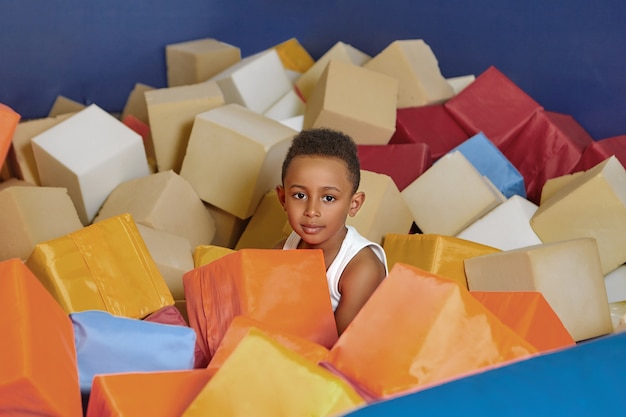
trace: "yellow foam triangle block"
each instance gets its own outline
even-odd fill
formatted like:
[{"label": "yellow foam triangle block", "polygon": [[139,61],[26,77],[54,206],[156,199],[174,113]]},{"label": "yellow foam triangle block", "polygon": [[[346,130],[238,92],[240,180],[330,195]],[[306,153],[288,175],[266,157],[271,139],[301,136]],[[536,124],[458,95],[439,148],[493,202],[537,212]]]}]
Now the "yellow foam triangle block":
[{"label": "yellow foam triangle block", "polygon": [[323,368],[314,364],[267,336],[257,329],[251,328],[216,374],[212,378],[185,411],[182,417],[197,417],[209,415],[218,415],[222,417],[239,416],[271,417],[280,416],[332,416],[348,412],[366,403],[347,382]]},{"label": "yellow foam triangle block", "polygon": [[217,245],[199,245],[194,248],[193,255],[194,269],[212,262],[220,258],[225,255],[232,253],[235,250]]},{"label": "yellow foam triangle block", "polygon": [[175,304],[172,295],[163,277],[159,271],[131,215],[121,214],[91,225],[59,238],[37,244],[27,260],[26,264],[64,309],[68,313],[90,310],[99,310],[106,311],[114,315],[132,318],[142,318],[163,307]]}]

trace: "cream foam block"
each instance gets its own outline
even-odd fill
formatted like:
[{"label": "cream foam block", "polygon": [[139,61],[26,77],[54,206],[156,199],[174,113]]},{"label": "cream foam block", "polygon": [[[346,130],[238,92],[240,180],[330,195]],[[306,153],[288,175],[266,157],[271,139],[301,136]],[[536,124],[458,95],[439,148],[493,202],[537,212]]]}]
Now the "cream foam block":
[{"label": "cream foam block", "polygon": [[158,89],[147,91],[145,95],[149,117],[151,134],[154,147],[158,171],[172,170],[179,172],[195,116],[198,114],[220,106],[224,104],[224,97],[220,89],[215,82],[205,82],[197,84]]},{"label": "cream foam block", "polygon": [[218,83],[227,104],[236,103],[253,111],[262,114],[273,104],[292,89],[292,84],[286,73],[276,49],[268,49],[245,58],[210,79]]},{"label": "cream foam block", "polygon": [[200,114],[196,116],[180,175],[190,182],[202,200],[242,219],[247,219],[253,214],[265,193],[281,182],[281,166],[292,138],[297,132],[278,122],[257,113],[238,104],[229,104]]},{"label": "cream foam block", "polygon": [[211,243],[215,233],[215,223],[208,209],[204,204],[190,183],[182,177],[170,170],[127,181],[119,185],[111,192],[94,221],[95,223],[105,219],[127,213],[131,214],[137,224],[142,224],[151,228],[176,235],[186,239],[192,247]]},{"label": "cream foam block", "polygon": [[59,116],[65,114],[75,113],[83,110],[86,106],[83,104],[60,95],[56,97],[56,98],[49,112],[48,117],[54,117]]},{"label": "cream foam block", "polygon": [[473,82],[477,78],[472,73],[468,75],[448,78],[446,80],[452,88],[455,95],[459,93]]},{"label": "cream foam block", "polygon": [[280,241],[288,236],[291,230],[287,228],[288,234],[285,230],[285,224],[288,220],[287,215],[279,201],[277,195],[276,190],[272,189],[266,193],[248,223],[235,248],[237,250],[246,248],[269,249],[273,248]]},{"label": "cream foam block", "polygon": [[404,108],[443,103],[454,95],[454,90],[442,75],[440,71],[437,59],[429,45],[421,39],[411,39],[409,40],[396,40],[390,44],[376,56],[363,65],[363,67],[385,74],[397,79],[399,83],[397,107]]},{"label": "cream foam block", "polygon": [[33,138],[32,145],[36,162],[42,185],[67,188],[83,225],[89,225],[114,187],[125,181],[150,174],[150,172],[141,136],[126,126],[121,122],[94,104],[88,107]]},{"label": "cream foam block", "polygon": [[175,301],[184,300],[185,298],[182,277],[184,274],[194,268],[193,253],[192,248],[188,240],[184,238],[174,234],[157,230],[137,223],[137,228],[147,247],[159,271],[163,277]]},{"label": "cream foam block", "polygon": [[344,132],[351,136],[357,144],[370,145],[382,145],[388,143],[396,128],[396,105],[398,89],[398,81],[392,77],[340,60],[331,60],[312,91],[306,105],[303,128],[324,127],[333,128]]},{"label": "cream foam block", "polygon": [[626,265],[622,265],[616,269],[605,276],[605,283],[607,294],[609,304],[611,303],[626,301]]},{"label": "cream foam block", "polygon": [[265,116],[275,120],[280,121],[304,114],[305,108],[305,104],[295,91],[294,89],[290,89],[286,94],[271,106],[264,113]]},{"label": "cream foam block", "polygon": [[542,243],[530,225],[530,220],[538,208],[537,205],[518,195],[513,195],[503,203],[499,205],[469,226],[457,235],[458,238],[465,239],[503,250],[510,250]]},{"label": "cream foam block", "polygon": [[33,150],[31,143],[32,138],[37,135],[56,125],[71,116],[71,114],[65,114],[60,116],[24,121],[20,122],[16,127],[12,141],[12,147],[10,151],[11,159],[10,158],[11,168],[18,177],[35,185],[41,185]]},{"label": "cream foam block", "polygon": [[26,186],[13,186],[0,190],[0,234],[0,261],[14,258],[27,259],[37,244],[75,231],[83,227],[72,201],[64,188]]},{"label": "cream foam block", "polygon": [[555,177],[547,180],[542,189],[540,200],[540,205],[542,205],[559,190],[567,184],[573,179],[585,173],[582,171],[578,171],[571,174],[567,174],[562,176]]},{"label": "cream foam block", "polygon": [[168,87],[200,83],[207,80],[241,60],[241,54],[240,49],[236,47],[212,38],[206,38],[166,45],[165,51],[166,59]]},{"label": "cream foam block", "polygon": [[215,222],[216,229],[214,239],[213,237],[212,245],[222,246],[228,248],[234,248],[244,231],[249,219],[241,219],[229,213],[210,204],[205,204],[209,210]]},{"label": "cream foam block", "polygon": [[411,210],[415,222],[424,233],[454,236],[506,200],[502,194],[487,178],[482,176],[472,164],[458,150],[445,155],[401,192]]},{"label": "cream foam block", "polygon": [[361,180],[359,191],[363,191],[366,196],[364,204],[355,217],[348,217],[346,223],[356,228],[361,235],[374,242],[381,244],[385,235],[395,233],[409,233],[413,222],[413,217],[411,212],[392,178],[387,175],[361,170]]},{"label": "cream foam block", "polygon": [[345,62],[351,63],[357,66],[361,66],[371,59],[371,56],[346,43],[338,42],[327,51],[303,74],[296,80],[295,84],[302,96],[307,100],[330,60],[339,60]]},{"label": "cream foam block", "polygon": [[132,115],[144,123],[149,124],[149,118],[145,94],[148,91],[154,90],[156,88],[140,83],[136,83],[129,95],[126,102],[121,115],[120,120],[124,120],[128,115]]},{"label": "cream foam block", "polygon": [[469,289],[473,291],[537,291],[542,293],[574,340],[579,341],[611,333],[613,329],[599,254],[595,240],[591,238],[582,238],[553,243],[543,244],[471,258],[464,261],[467,280]]},{"label": "cream foam block", "polygon": [[546,243],[584,237],[592,237],[596,239],[600,255],[603,274],[607,274],[626,262],[626,171],[617,158],[613,156],[572,179],[540,206],[530,221],[531,226],[542,241]]}]

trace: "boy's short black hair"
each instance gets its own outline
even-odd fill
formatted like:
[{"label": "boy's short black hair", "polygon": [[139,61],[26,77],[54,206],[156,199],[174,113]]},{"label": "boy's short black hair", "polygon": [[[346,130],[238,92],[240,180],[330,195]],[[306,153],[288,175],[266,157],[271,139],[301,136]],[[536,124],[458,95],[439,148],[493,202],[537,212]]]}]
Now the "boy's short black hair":
[{"label": "boy's short black hair", "polygon": [[316,156],[332,158],[336,158],[344,161],[347,167],[349,179],[353,186],[352,192],[356,193],[360,184],[360,162],[359,162],[357,145],[350,136],[339,131],[327,128],[312,128],[303,130],[293,138],[292,142],[282,165],[282,180],[284,180],[287,170],[294,157],[301,156]]}]

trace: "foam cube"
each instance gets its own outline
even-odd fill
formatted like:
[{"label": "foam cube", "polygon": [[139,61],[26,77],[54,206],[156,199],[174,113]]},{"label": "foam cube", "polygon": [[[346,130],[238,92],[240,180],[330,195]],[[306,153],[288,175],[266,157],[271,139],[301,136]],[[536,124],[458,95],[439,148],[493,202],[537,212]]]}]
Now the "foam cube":
[{"label": "foam cube", "polygon": [[331,60],[322,74],[307,100],[303,124],[303,128],[326,127],[342,131],[352,137],[357,144],[381,145],[388,143],[395,130],[396,106],[398,87],[398,81],[392,77],[340,60]]},{"label": "foam cube", "polygon": [[464,141],[450,152],[460,151],[467,159],[482,175],[487,177],[498,190],[507,198],[516,195],[526,198],[526,192],[524,178],[517,169],[497,147],[481,132]]},{"label": "foam cube", "polygon": [[469,136],[459,125],[443,105],[430,105],[428,106],[422,106],[397,109],[396,116],[396,126],[395,131],[389,141],[389,144],[414,143],[422,143],[428,145],[434,162],[448,152],[465,141]]},{"label": "foam cube", "polygon": [[626,172],[616,157],[613,156],[570,181],[542,205],[538,209],[530,220],[530,225],[544,243],[554,242],[583,237],[595,238],[599,249],[603,275],[611,272],[626,261]]},{"label": "foam cube", "polygon": [[5,104],[0,103],[0,166],[4,164],[7,155],[9,150],[14,132],[22,116]]},{"label": "foam cube", "polygon": [[156,155],[149,125],[131,114],[129,114],[122,119],[123,123],[141,136],[143,142],[147,160],[150,168],[150,172],[153,173],[157,171],[156,159]]},{"label": "foam cube", "polygon": [[479,243],[503,250],[510,250],[543,243],[530,225],[530,220],[538,209],[537,205],[518,195],[513,195],[456,235],[459,238]]},{"label": "foam cube", "polygon": [[608,302],[611,303],[626,301],[626,265],[623,265],[605,275],[605,285],[607,293]]},{"label": "foam cube", "polygon": [[303,129],[304,115],[302,114],[303,115],[299,115],[286,119],[279,121],[286,126],[291,128],[295,131],[300,133]]},{"label": "foam cube", "polygon": [[212,244],[228,248],[234,248],[243,233],[250,218],[246,219],[241,219],[225,211],[207,203],[206,205],[215,221],[216,229]]},{"label": "foam cube", "polygon": [[89,310],[103,310],[115,315],[133,318],[141,318],[163,307],[175,304],[172,296],[130,214],[123,214],[83,228],[77,231],[58,238],[37,244],[25,263],[59,303],[67,313]]},{"label": "foam cube", "polygon": [[31,143],[32,138],[52,127],[71,116],[71,114],[66,114],[57,117],[28,120],[20,122],[15,129],[11,148],[7,160],[12,171],[19,178],[36,185],[41,185],[36,163],[33,149]]},{"label": "foam cube", "polygon": [[131,115],[135,117],[144,123],[149,125],[149,118],[145,92],[156,89],[154,87],[141,83],[136,83],[128,96],[120,117],[121,121],[122,120]]},{"label": "foam cube", "polygon": [[361,170],[361,182],[359,190],[364,192],[366,196],[365,202],[355,216],[347,218],[346,224],[355,227],[361,235],[373,242],[382,243],[384,235],[391,233],[408,233],[413,223],[413,217],[412,213],[394,182],[388,175]]},{"label": "foam cube", "polygon": [[[196,330],[200,346],[207,359],[212,357],[234,317],[244,314],[273,326],[278,329],[329,347],[337,340],[337,333],[327,283],[323,257],[320,250],[300,250],[242,249],[186,273],[183,277],[190,326]],[[290,293],[289,297],[276,297],[277,291]]]},{"label": "foam cube", "polygon": [[468,74],[468,75],[446,78],[446,80],[453,90],[455,95],[456,95],[472,83],[476,78],[474,74]]},{"label": "foam cube", "polygon": [[507,144],[521,129],[535,112],[542,110],[541,106],[504,74],[496,68],[492,66],[481,74],[468,86],[444,104],[446,108],[457,122],[471,136],[482,131],[500,150],[505,149]]},{"label": "foam cube", "polygon": [[403,108],[443,103],[454,95],[452,87],[441,74],[437,59],[430,46],[421,39],[409,39],[407,40],[396,40],[384,48],[381,52],[365,63],[363,67],[391,76],[398,80],[397,108]]},{"label": "foam cube", "polygon": [[58,94],[48,114],[48,117],[51,118],[66,114],[70,114],[78,112],[82,110],[88,106],[81,103]]},{"label": "foam cube", "polygon": [[223,105],[225,101],[221,90],[215,82],[205,82],[196,84],[150,90],[145,93],[151,131],[158,171],[172,170],[179,173],[194,121],[196,115]]},{"label": "foam cube", "polygon": [[522,129],[503,150],[504,154],[519,171],[523,175],[528,199],[534,202],[539,203],[542,187],[548,179],[571,173],[578,163],[585,148],[594,140],[571,116],[552,112],[536,111]]},{"label": "foam cube", "polygon": [[66,187],[84,226],[90,224],[103,203],[114,188],[124,181],[149,175],[149,169],[141,136],[93,103],[83,110],[34,137],[31,142],[42,185],[56,187]]},{"label": "foam cube", "polygon": [[361,66],[371,59],[371,56],[349,44],[339,41],[328,50],[303,74],[295,81],[295,85],[302,97],[307,101],[325,69],[331,60],[339,60],[344,62],[351,63],[357,66]]},{"label": "foam cube", "polygon": [[415,222],[422,232],[427,233],[454,236],[478,219],[506,200],[500,191],[469,162],[461,152],[457,151],[445,155],[401,192],[411,211]]},{"label": "foam cube", "polygon": [[15,258],[0,262],[0,326],[2,333],[0,340],[0,350],[2,354],[2,365],[0,369],[0,415],[51,415],[74,417],[82,416],[81,402],[72,324],[68,316],[21,260]]},{"label": "foam cube", "polygon": [[385,174],[391,177],[399,190],[401,191],[416,179],[432,165],[432,159],[429,146],[424,143],[407,143],[403,144],[369,145],[357,145],[359,159],[362,170]]},{"label": "foam cube", "polygon": [[217,259],[221,258],[221,257],[234,252],[234,250],[229,248],[216,245],[200,245],[195,247],[192,254],[193,258],[193,262],[194,268],[197,268],[212,262]]},{"label": "foam cube", "polygon": [[27,259],[37,243],[56,238],[75,231],[83,227],[72,201],[64,188],[26,186],[13,186],[0,191],[0,234],[2,238],[0,242],[0,260],[5,260],[13,258]]},{"label": "foam cube", "polygon": [[479,415],[487,417],[545,415],[620,415],[624,410],[622,381],[626,366],[622,355],[626,347],[626,333],[605,337],[576,346],[532,358],[463,379],[367,406],[345,415],[351,417],[386,417],[391,415],[399,417],[414,417],[417,410],[427,416],[446,417],[452,415]]},{"label": "foam cube", "polygon": [[241,52],[239,48],[213,38],[199,39],[166,45],[165,50],[167,81],[169,87],[179,86],[199,83],[207,80],[231,66],[235,64],[241,60]]},{"label": "foam cube", "polygon": [[273,47],[277,52],[280,59],[285,69],[297,72],[298,73],[304,73],[314,65],[315,61],[304,47],[299,42],[296,38],[291,38]]},{"label": "foam cube", "polygon": [[242,219],[250,217],[267,191],[280,183],[281,165],[292,139],[296,132],[282,124],[259,114],[238,104],[228,104],[196,116],[180,174],[190,182],[202,200]]},{"label": "foam cube", "polygon": [[205,369],[197,370],[109,374],[95,375],[86,412],[86,417],[133,416],[148,415],[152,417],[163,417],[180,416],[206,384],[211,377]]},{"label": "foam cube", "polygon": [[247,335],[241,340],[236,348],[183,414],[184,417],[205,416],[208,412],[223,416],[241,416],[245,415],[266,416],[289,415],[334,416],[354,409],[365,404],[364,400],[343,380],[285,347],[256,329],[251,329]]},{"label": "foam cube", "polygon": [[271,48],[247,57],[227,68],[210,79],[218,84],[224,96],[225,104],[236,103],[257,113],[263,114],[273,104],[292,89],[292,84],[286,74],[281,61],[275,49]]},{"label": "foam cube", "polygon": [[579,161],[573,170],[575,172],[588,170],[613,155],[615,155],[622,165],[626,165],[626,134],[590,142],[584,150]]},{"label": "foam cube", "polygon": [[191,184],[181,176],[172,171],[172,169],[121,183],[109,195],[93,223],[125,213],[131,214],[135,222],[157,230],[173,234],[187,239],[191,247],[211,243],[215,233],[215,223],[208,209],[201,200]]},{"label": "foam cube", "polygon": [[571,181],[582,174],[586,171],[579,171],[571,174],[568,174],[557,177],[552,178],[547,180],[542,189],[540,203],[540,205],[544,204],[545,202]]},{"label": "foam cube", "polygon": [[278,121],[289,119],[300,115],[304,115],[305,108],[305,104],[301,98],[298,95],[294,89],[291,89],[280,98],[263,113],[265,116]]},{"label": "foam cube", "polygon": [[535,347],[540,352],[546,352],[567,347],[575,346],[575,342],[557,315],[540,292],[532,291],[470,291],[471,295],[477,299],[504,323]]},{"label": "foam cube", "polygon": [[285,231],[285,225],[288,221],[287,214],[280,203],[275,188],[265,194],[251,218],[235,247],[236,250],[248,248],[267,249],[274,248],[278,242],[288,237],[291,230]]},{"label": "foam cube", "polygon": [[464,261],[467,280],[470,291],[540,291],[576,342],[611,333],[613,328],[609,312],[606,290],[596,243],[593,238],[582,238],[538,245],[471,258]]},{"label": "foam cube", "polygon": [[439,383],[506,362],[527,358],[536,352],[535,348],[506,326],[456,282],[398,262],[329,352],[327,360],[338,370],[380,399]]},{"label": "foam cube", "polygon": [[385,251],[390,269],[397,263],[401,263],[413,266],[434,274],[454,280],[464,288],[468,287],[464,269],[464,259],[499,252],[499,249],[458,238],[444,235],[426,234],[389,234],[384,237],[383,247]]}]

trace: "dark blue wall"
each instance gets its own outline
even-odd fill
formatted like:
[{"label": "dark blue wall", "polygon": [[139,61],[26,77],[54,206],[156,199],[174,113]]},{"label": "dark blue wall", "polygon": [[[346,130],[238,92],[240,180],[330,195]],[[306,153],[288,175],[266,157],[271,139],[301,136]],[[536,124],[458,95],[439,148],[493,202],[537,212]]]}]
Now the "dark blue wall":
[{"label": "dark blue wall", "polygon": [[493,64],[547,109],[572,115],[596,140],[626,133],[626,0],[449,0],[431,1],[409,0],[300,0],[103,0],[6,0],[0,3],[0,101],[12,107],[25,118],[45,116],[58,93],[85,104],[95,103],[109,111],[120,111],[134,83],[140,82],[157,87],[165,87],[164,48],[167,44],[205,37],[211,37],[240,47],[244,57],[295,36],[316,59],[339,40],[348,43],[372,56],[396,39],[423,39],[432,47],[445,77],[480,73]]}]

